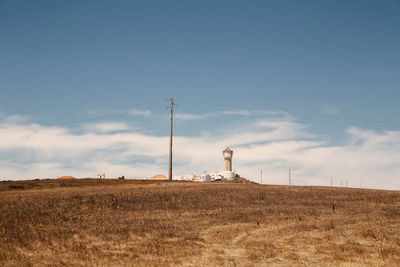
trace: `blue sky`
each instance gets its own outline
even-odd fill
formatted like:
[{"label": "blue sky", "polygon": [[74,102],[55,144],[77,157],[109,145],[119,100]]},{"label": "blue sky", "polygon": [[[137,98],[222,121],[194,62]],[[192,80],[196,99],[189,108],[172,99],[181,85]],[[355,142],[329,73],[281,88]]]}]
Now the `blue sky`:
[{"label": "blue sky", "polygon": [[[213,1],[0,1],[0,106],[3,134],[13,133],[12,129],[27,130],[27,134],[18,139],[3,145],[0,151],[3,173],[9,178],[49,177],[70,172],[80,177],[94,173],[96,169],[108,167],[105,173],[148,176],[157,171],[166,173],[165,152],[151,150],[156,154],[139,153],[139,147],[125,148],[125,158],[100,156],[112,149],[99,141],[95,149],[77,145],[79,153],[63,158],[53,144],[61,141],[73,142],[88,135],[87,143],[103,136],[117,139],[123,134],[125,138],[154,137],[162,143],[168,134],[167,99],[173,95],[178,103],[175,134],[184,141],[207,143],[217,140],[216,147],[199,153],[203,158],[214,158],[207,153],[219,152],[225,146],[221,131],[228,139],[241,131],[254,138],[233,139],[225,144],[243,153],[270,153],[266,144],[288,142],[318,142],[318,148],[335,151],[335,157],[341,157],[351,149],[377,139],[381,142],[370,153],[378,154],[399,145],[395,140],[400,128],[400,113],[398,108],[400,89],[400,2],[394,1]],[[284,183],[288,165],[292,165],[299,184],[326,184],[330,176],[344,177],[355,177],[358,185],[362,179],[371,182],[369,186],[390,188],[391,180],[399,176],[400,171],[393,162],[400,159],[397,153],[385,155],[387,166],[372,159],[357,163],[337,174],[331,173],[338,167],[322,162],[314,166],[301,160],[308,150],[292,159],[290,151],[277,158],[266,157],[265,161],[245,159],[240,171],[255,180],[260,168],[270,175],[270,183]],[[211,162],[184,161],[185,156],[177,151],[177,169],[183,174],[219,167]],[[60,130],[52,135],[54,142],[37,148],[32,142],[42,142],[32,137],[35,129]],[[278,128],[283,138],[256,138],[259,133],[269,133]],[[373,174],[360,172],[359,165],[376,163]],[[279,125],[257,128],[258,123],[277,122],[290,123],[290,127]],[[366,147],[358,147],[357,157],[364,157]],[[384,176],[391,176],[383,187],[378,181]],[[76,162],[91,162],[90,166],[80,165]],[[109,145],[118,147],[126,145],[116,144],[110,141]],[[26,146],[11,145],[25,141]],[[352,142],[362,136],[364,141]],[[114,153],[122,153],[113,146]]]}]

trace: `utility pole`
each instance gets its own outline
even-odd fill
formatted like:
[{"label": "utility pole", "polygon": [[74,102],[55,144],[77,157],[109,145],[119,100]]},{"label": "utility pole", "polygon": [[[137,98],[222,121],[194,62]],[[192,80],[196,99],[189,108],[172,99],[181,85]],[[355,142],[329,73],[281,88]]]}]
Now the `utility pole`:
[{"label": "utility pole", "polygon": [[291,174],[291,168],[289,168],[289,185],[293,184],[292,183]]},{"label": "utility pole", "polygon": [[171,102],[170,103],[169,107],[171,115],[170,120],[170,136],[169,153],[169,177],[168,175],[169,180],[172,180],[172,153],[173,135],[173,116],[174,106],[176,106],[175,102],[174,104],[174,99],[172,96],[171,98],[167,100]]},{"label": "utility pole", "polygon": [[262,178],[262,168],[260,171],[261,185],[263,183]]}]

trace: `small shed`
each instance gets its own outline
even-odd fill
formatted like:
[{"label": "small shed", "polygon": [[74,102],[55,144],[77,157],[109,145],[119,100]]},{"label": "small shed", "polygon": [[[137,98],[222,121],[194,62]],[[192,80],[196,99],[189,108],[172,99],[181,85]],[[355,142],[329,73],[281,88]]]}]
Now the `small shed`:
[{"label": "small shed", "polygon": [[159,174],[154,176],[153,175],[152,179],[166,179],[167,177],[165,175]]}]

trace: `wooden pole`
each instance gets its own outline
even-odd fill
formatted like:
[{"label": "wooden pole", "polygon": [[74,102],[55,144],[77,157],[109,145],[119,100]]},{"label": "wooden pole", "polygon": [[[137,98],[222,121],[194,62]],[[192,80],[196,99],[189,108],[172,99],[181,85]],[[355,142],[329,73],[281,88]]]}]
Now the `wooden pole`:
[{"label": "wooden pole", "polygon": [[174,103],[174,99],[173,97],[169,99],[170,103],[170,110],[171,114],[170,121],[170,136],[169,153],[169,174],[168,176],[169,180],[172,180],[172,155],[173,137],[173,115],[174,105],[177,105]]}]

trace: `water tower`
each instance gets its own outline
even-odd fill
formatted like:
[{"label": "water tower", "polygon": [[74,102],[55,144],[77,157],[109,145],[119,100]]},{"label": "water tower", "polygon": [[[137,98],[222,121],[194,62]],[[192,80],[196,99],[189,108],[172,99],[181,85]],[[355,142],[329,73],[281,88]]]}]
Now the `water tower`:
[{"label": "water tower", "polygon": [[223,152],[224,161],[225,167],[225,171],[233,172],[232,171],[232,158],[233,152],[228,146]]}]

